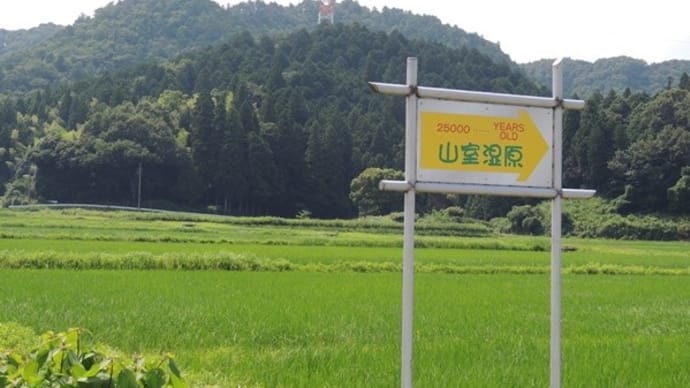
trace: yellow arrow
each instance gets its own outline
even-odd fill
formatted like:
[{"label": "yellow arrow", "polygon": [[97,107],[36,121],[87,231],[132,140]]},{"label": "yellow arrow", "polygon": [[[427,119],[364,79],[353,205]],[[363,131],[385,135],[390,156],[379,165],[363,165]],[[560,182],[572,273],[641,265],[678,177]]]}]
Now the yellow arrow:
[{"label": "yellow arrow", "polygon": [[527,111],[519,109],[517,117],[501,117],[421,111],[420,153],[420,168],[430,169],[498,173],[518,173],[517,181],[522,182],[528,180],[532,173],[549,150],[549,146]]}]

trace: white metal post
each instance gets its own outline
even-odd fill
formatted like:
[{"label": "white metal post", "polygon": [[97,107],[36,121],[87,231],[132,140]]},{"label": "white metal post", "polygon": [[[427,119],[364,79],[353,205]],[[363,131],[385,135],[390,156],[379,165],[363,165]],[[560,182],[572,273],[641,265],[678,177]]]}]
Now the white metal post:
[{"label": "white metal post", "polygon": [[[553,146],[554,158],[553,175],[553,185],[558,194],[553,198],[551,210],[552,215],[551,224],[551,323],[550,339],[551,343],[550,356],[550,388],[561,388],[561,267],[562,203],[562,134],[563,106],[557,105],[554,109],[554,123]],[[563,101],[562,60],[557,60],[553,65],[552,74],[553,96],[556,101]]]},{"label": "white metal post", "polygon": [[[406,99],[406,126],[405,130],[406,142],[405,169],[405,178],[410,186],[409,190],[405,192],[404,203],[404,233],[403,250],[402,321],[401,366],[401,388],[412,388],[412,359],[413,337],[413,305],[414,283],[414,244],[415,222],[415,189],[417,162],[417,98],[415,93],[410,93]],[[411,91],[417,87],[417,58],[411,57],[407,59],[407,83]]]}]

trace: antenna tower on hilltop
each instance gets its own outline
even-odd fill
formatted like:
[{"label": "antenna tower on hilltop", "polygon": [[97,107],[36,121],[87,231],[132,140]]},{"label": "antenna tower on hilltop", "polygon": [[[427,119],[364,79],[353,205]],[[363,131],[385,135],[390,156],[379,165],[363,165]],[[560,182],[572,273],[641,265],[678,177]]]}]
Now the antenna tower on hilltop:
[{"label": "antenna tower on hilltop", "polygon": [[336,0],[318,0],[319,4],[318,24],[325,22],[329,22],[330,24],[334,24],[334,13]]}]

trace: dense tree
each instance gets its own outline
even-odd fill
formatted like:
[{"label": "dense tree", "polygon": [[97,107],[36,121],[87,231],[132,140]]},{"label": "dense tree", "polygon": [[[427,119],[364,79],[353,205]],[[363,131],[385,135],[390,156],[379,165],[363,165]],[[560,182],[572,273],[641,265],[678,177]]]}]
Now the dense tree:
[{"label": "dense tree", "polygon": [[221,173],[220,187],[222,188],[224,200],[223,208],[226,213],[233,213],[233,209],[238,213],[242,213],[246,204],[248,188],[248,174],[253,173],[247,163],[247,158],[248,138],[238,112],[233,106],[227,116],[227,121],[223,139],[223,145],[221,163],[217,166],[217,170]]},{"label": "dense tree", "polygon": [[370,167],[361,172],[356,178],[352,180],[350,191],[350,198],[358,210],[359,216],[376,215],[383,215],[402,210],[403,202],[401,196],[394,193],[381,191],[378,187],[380,181],[385,179],[390,180],[404,180],[404,173],[398,170]]},{"label": "dense tree", "polygon": [[652,139],[641,139],[632,144],[628,149],[616,152],[615,156],[609,164],[618,181],[625,186],[625,190],[619,199],[621,210],[626,212],[639,211],[662,211],[668,209],[667,191],[679,181],[681,168],[690,165],[690,131],[686,129],[667,127]]},{"label": "dense tree", "polygon": [[308,208],[314,216],[324,218],[347,217],[352,216],[348,197],[351,178],[351,152],[352,146],[349,131],[345,123],[313,120],[309,132],[305,157],[307,172],[307,184],[309,188]]},{"label": "dense tree", "polygon": [[190,132],[190,140],[192,155],[194,163],[197,168],[203,187],[207,189],[213,189],[214,179],[213,175],[220,153],[220,148],[222,141],[220,134],[216,132],[216,128],[214,125],[214,116],[215,106],[209,90],[206,90],[199,93],[196,98],[195,106],[192,112],[192,116]]}]

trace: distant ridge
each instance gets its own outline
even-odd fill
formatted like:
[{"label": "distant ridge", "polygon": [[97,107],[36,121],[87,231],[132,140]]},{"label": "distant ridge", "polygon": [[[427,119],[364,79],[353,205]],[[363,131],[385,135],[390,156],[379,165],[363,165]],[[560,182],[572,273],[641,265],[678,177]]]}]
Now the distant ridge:
[{"label": "distant ridge", "polygon": [[[634,92],[643,92],[653,95],[665,89],[669,86],[677,86],[679,80],[684,72],[690,74],[690,61],[684,60],[672,60],[659,63],[649,64],[642,60],[624,56],[600,59],[594,62],[590,62],[568,58],[564,59],[564,67],[568,69],[564,73],[564,89],[567,96],[577,95],[581,97],[588,97],[596,92],[605,93],[611,90],[622,92],[627,88]],[[551,67],[554,59],[544,59],[537,61],[520,65],[527,75],[531,78],[545,86],[551,85]]]}]

